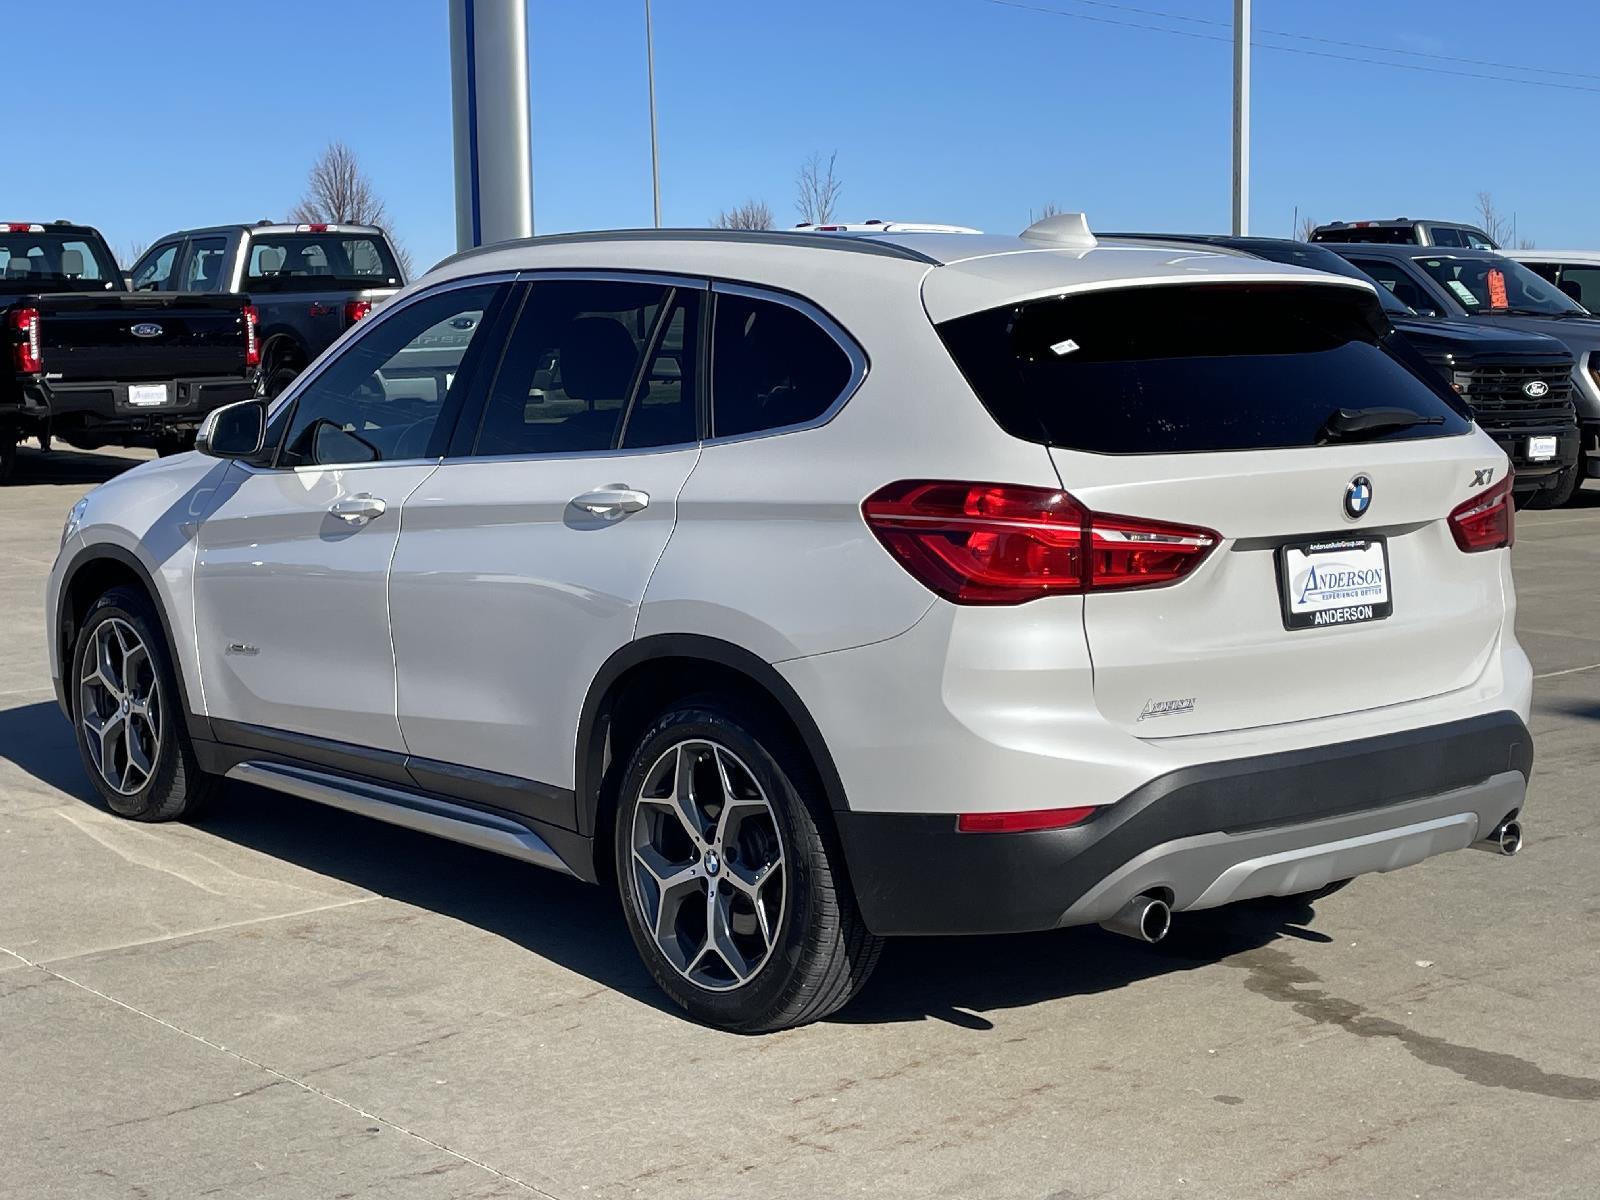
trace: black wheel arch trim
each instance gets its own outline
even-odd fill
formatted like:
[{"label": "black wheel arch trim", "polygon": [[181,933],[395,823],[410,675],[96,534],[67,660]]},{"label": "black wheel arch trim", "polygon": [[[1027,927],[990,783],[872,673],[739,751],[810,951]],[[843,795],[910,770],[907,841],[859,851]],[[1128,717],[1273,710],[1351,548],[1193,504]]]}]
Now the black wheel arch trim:
[{"label": "black wheel arch trim", "polygon": [[831,754],[817,724],[795,690],[770,662],[735,644],[705,635],[684,633],[655,634],[630,642],[612,654],[595,675],[581,710],[577,733],[574,772],[578,832],[594,837],[598,822],[602,785],[609,766],[606,757],[612,687],[630,670],[652,661],[664,659],[699,659],[736,671],[764,690],[792,723],[814,765],[831,809],[836,812],[848,810],[844,787]]},{"label": "black wheel arch trim", "polygon": [[169,617],[151,573],[142,561],[131,551],[112,543],[97,543],[83,547],[74,554],[64,573],[56,604],[58,652],[61,671],[55,682],[58,703],[70,721],[72,709],[67,679],[72,666],[78,631],[73,625],[68,601],[78,574],[95,562],[110,560],[130,570],[138,580],[149,598],[160,625],[168,658],[178,682],[179,698],[190,738],[209,740],[214,736],[208,718],[191,710],[183,663],[176,651],[176,641]]}]

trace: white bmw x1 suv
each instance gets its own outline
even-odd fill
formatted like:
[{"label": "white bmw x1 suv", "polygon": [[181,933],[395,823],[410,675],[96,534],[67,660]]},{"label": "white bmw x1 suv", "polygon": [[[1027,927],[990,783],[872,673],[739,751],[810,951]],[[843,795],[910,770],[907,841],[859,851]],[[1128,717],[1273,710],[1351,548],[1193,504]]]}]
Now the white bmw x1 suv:
[{"label": "white bmw x1 suv", "polygon": [[1514,638],[1508,462],[1455,396],[1393,336],[1370,288],[1357,281],[1195,248],[1098,246],[1077,215],[1004,238],[971,234],[667,231],[556,235],[451,258],[351,330],[279,397],[218,410],[192,453],[142,465],[95,490],[72,509],[47,594],[51,666],[89,774],[112,811],[149,822],[189,816],[231,778],[442,835],[617,888],[637,948],[665,993],[699,1020],[742,1031],[775,1030],[830,1014],[859,990],[886,936],[1035,930],[1095,922],[1155,940],[1172,914],[1254,896],[1296,894],[1478,843],[1514,851],[1531,760],[1529,663]]}]

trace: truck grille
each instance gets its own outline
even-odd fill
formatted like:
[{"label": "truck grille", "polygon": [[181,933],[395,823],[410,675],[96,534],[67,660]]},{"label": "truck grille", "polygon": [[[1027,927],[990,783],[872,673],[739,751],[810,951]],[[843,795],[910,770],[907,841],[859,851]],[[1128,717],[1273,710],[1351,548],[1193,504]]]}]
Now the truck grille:
[{"label": "truck grille", "polygon": [[[1455,380],[1463,397],[1469,404],[1479,425],[1492,434],[1540,430],[1573,422],[1575,417],[1570,364],[1554,362],[1546,365],[1486,366],[1455,371]],[[1523,391],[1524,385],[1535,380],[1543,381],[1550,389],[1543,397],[1531,398]]]}]

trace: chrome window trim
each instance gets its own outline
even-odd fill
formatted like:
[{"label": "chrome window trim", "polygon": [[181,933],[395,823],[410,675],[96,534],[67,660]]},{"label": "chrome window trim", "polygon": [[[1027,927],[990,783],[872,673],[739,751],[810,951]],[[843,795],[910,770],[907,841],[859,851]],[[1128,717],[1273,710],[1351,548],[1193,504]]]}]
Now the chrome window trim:
[{"label": "chrome window trim", "polygon": [[[711,437],[704,440],[706,446],[725,445],[812,430],[829,424],[860,388],[870,371],[870,360],[858,342],[829,314],[812,302],[800,296],[771,287],[724,281],[712,281],[713,295],[732,295],[784,305],[804,315],[823,330],[847,356],[852,370],[844,388],[822,413],[808,421],[732,435]],[[711,342],[709,391],[712,428],[715,428],[715,313],[713,309],[710,331]]]},{"label": "chrome window trim", "polygon": [[[297,403],[303,391],[310,387],[340,357],[347,342],[352,343],[421,300],[465,287],[517,282],[517,272],[502,271],[483,275],[456,277],[417,291],[403,298],[391,299],[373,309],[372,314],[348,328],[281,394],[266,413],[269,426],[286,405]],[[274,464],[262,467],[246,464],[259,473],[286,471],[299,472],[313,470],[352,469],[440,462],[440,456],[423,457],[354,464],[320,464],[283,468]],[[278,457],[276,447],[272,457]]]},{"label": "chrome window trim", "polygon": [[[640,283],[709,293],[714,284],[708,278],[642,271],[561,268],[545,269],[530,268],[516,272],[516,282],[529,283],[567,281]],[[658,446],[541,453],[445,455],[440,464],[473,463],[524,463],[607,459],[683,451],[703,445],[700,438],[689,441]]]}]

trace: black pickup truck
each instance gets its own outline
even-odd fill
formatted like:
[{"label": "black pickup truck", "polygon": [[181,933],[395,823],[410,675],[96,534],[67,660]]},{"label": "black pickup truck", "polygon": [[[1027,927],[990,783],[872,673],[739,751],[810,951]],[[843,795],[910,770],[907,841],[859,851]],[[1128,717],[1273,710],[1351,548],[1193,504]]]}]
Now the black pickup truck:
[{"label": "black pickup truck", "polygon": [[94,228],[65,222],[37,223],[0,223],[0,344],[6,359],[0,366],[0,481],[10,475],[18,442],[35,437],[43,449],[56,439],[85,450],[110,445],[148,446],[168,454],[188,447],[202,418],[214,408],[255,395],[259,389],[259,342],[256,313],[247,296],[130,292],[105,241]]}]

